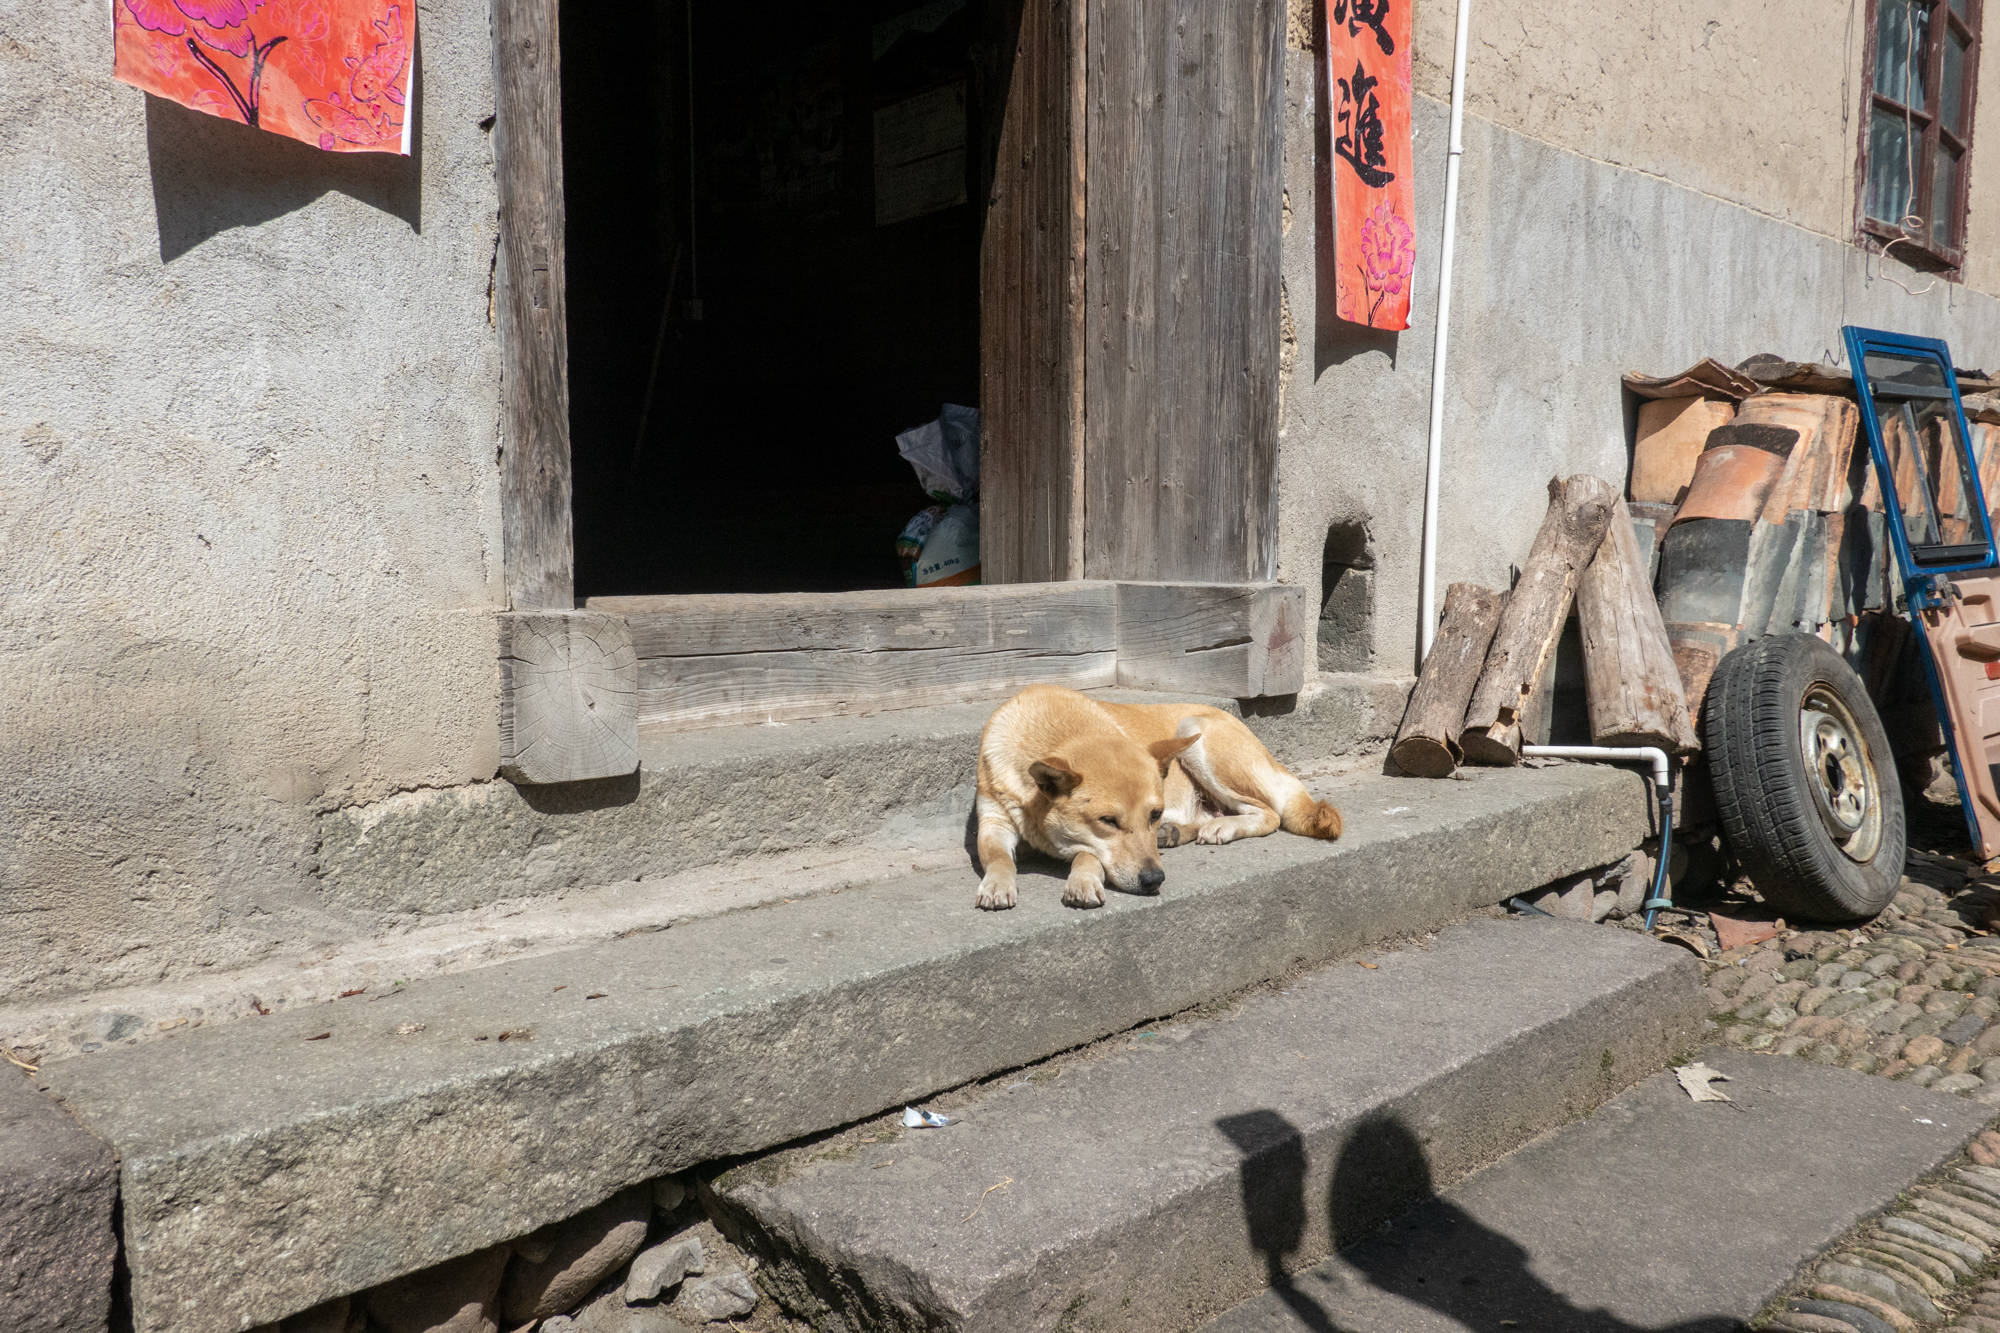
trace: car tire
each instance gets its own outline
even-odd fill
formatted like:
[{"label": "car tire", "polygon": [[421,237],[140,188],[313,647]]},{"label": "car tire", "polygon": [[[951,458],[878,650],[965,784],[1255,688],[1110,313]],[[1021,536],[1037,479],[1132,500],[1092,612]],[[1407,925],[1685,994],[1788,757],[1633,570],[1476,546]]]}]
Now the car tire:
[{"label": "car tire", "polygon": [[1735,649],[1720,662],[1704,700],[1703,746],[1726,843],[1765,901],[1790,918],[1846,923],[1875,916],[1893,899],[1900,885],[1908,845],[1904,798],[1883,724],[1860,679],[1833,648],[1814,636],[1794,633],[1768,636]]}]

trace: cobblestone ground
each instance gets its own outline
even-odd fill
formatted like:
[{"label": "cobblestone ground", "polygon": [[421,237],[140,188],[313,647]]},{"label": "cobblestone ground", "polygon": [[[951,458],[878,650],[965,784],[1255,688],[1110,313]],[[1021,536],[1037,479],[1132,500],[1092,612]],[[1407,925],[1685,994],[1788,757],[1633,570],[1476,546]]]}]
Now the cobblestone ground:
[{"label": "cobblestone ground", "polygon": [[[1727,1045],[1833,1065],[1959,1094],[2000,1118],[2000,876],[1987,876],[1961,858],[1944,852],[1913,850],[1898,897],[1876,921],[1854,929],[1788,931],[1761,943],[1723,951],[1713,927],[1699,912],[1677,913],[1668,923],[1707,944],[1706,986],[1711,1012],[1711,1039]],[[1803,1270],[1794,1289],[1755,1325],[1779,1333],[1895,1333],[1935,1329],[1966,1333],[2000,1332],[2000,1134],[1990,1128],[1973,1141],[1964,1157],[1906,1192],[1886,1214],[1864,1225]],[[1754,896],[1741,888],[1713,906],[1754,920],[1760,913]]]},{"label": "cobblestone ground", "polygon": [[1966,864],[1948,856],[1914,851],[1908,877],[1890,908],[1873,923],[1855,930],[1789,932],[1765,943],[1718,953],[1709,960],[1706,983],[1716,1035],[1724,1044],[1813,1060],[1962,1094],[2000,1110],[2000,933],[2000,886],[1968,877]]}]

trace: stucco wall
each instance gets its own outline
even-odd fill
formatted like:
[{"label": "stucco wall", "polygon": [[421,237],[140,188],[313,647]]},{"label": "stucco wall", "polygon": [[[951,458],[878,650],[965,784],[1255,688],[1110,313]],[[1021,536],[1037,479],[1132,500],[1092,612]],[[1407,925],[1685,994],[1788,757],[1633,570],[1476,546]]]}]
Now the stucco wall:
[{"label": "stucco wall", "polygon": [[499,604],[498,353],[487,305],[497,219],[487,119],[493,103],[487,5],[465,0],[420,5],[415,157],[337,156],[153,100],[112,80],[105,8],[8,5],[0,22],[0,599],[0,993],[19,998],[227,964],[332,927],[311,894],[314,810],[406,787],[492,777],[497,761],[494,608]]},{"label": "stucco wall", "polygon": [[[1834,238],[1853,237],[1867,16],[1866,0],[1789,0],[1718,6],[1687,0],[1538,0],[1475,6],[1467,64],[1468,112],[1544,143],[1651,175]],[[2000,291],[2000,42],[1987,42],[1981,59],[1983,96],[1976,103],[1966,279],[1976,290]],[[1449,99],[1455,5],[1444,0],[1416,6],[1412,72],[1416,91],[1441,102]]]},{"label": "stucco wall", "polygon": [[[1948,337],[1962,364],[2000,365],[2000,301],[1960,285],[1934,283],[1891,262],[1891,276],[1923,294],[1914,296],[1880,275],[1880,262],[1847,242],[1647,172],[1604,162],[1469,115],[1462,179],[1440,514],[1439,594],[1455,578],[1503,586],[1510,563],[1522,559],[1545,507],[1544,485],[1552,473],[1589,470],[1622,480],[1627,449],[1620,372],[1675,370],[1706,354],[1732,362],[1764,350],[1799,359],[1839,361],[1841,324],[1860,323]],[[1286,288],[1298,346],[1287,390],[1279,469],[1279,577],[1318,590],[1322,546],[1331,523],[1367,523],[1376,553],[1376,670],[1406,673],[1414,669],[1422,486],[1433,343],[1446,107],[1423,95],[1416,103],[1418,262],[1412,329],[1397,336],[1316,323],[1312,245],[1312,57],[1295,51],[1288,60],[1287,183],[1293,220],[1284,249]]]}]

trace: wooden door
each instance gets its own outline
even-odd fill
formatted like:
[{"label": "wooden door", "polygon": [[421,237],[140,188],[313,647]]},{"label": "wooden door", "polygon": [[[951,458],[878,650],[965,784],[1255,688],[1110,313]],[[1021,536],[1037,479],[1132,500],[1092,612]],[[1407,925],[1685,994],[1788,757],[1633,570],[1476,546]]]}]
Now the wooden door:
[{"label": "wooden door", "polygon": [[988,69],[991,178],[981,244],[981,306],[982,454],[981,560],[984,582],[1005,584],[1082,578],[1083,472],[1083,72],[1085,0],[996,0],[989,8]]},{"label": "wooden door", "polygon": [[997,5],[994,47],[1012,58],[990,81],[1004,90],[982,246],[982,561],[988,582],[1076,579],[1257,582],[1274,573],[1284,14],[1279,0],[1013,0]]},{"label": "wooden door", "polygon": [[1275,476],[1279,342],[1284,12],[1277,0],[1089,0],[1085,307],[1084,573],[1091,578],[1241,582],[1272,578],[1275,564]]}]

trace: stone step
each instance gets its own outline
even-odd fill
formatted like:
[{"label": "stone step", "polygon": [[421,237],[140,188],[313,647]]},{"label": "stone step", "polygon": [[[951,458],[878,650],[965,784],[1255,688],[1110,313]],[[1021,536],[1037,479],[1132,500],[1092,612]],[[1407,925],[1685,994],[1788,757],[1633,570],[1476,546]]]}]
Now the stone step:
[{"label": "stone step", "polygon": [[55,1333],[103,1333],[111,1319],[117,1239],[114,1229],[116,1163],[109,1147],[83,1130],[52,1101],[34,1089],[20,1071],[0,1063],[0,1197],[0,1329]]},{"label": "stone step", "polygon": [[[690,732],[641,730],[641,770],[625,778],[538,788],[498,781],[442,790],[413,791],[321,816],[316,870],[325,907],[361,921],[396,924],[509,900],[662,875],[754,855],[898,835],[917,837],[964,821],[972,803],[977,737],[998,700],[766,726],[741,726]],[[1295,765],[1385,744],[1399,720],[1411,681],[1363,675],[1330,675],[1290,699],[1251,701],[1248,721],[1282,760]],[[1110,689],[1099,696],[1146,703],[1166,696]],[[1234,699],[1201,700],[1243,715]]]},{"label": "stone step", "polygon": [[[567,791],[519,789],[505,782],[407,794],[324,817],[319,855],[325,905],[352,924],[256,963],[112,990],[0,1004],[0,1044],[38,1061],[144,1041],[183,1027],[233,1021],[349,993],[614,939],[814,892],[830,892],[912,871],[937,871],[965,863],[976,738],[993,705],[983,703],[817,722],[648,736],[644,770],[624,784],[581,784]],[[1365,761],[1343,753],[1393,730],[1409,683],[1372,677],[1335,676],[1249,722],[1312,784]],[[1141,700],[1158,697],[1118,690],[1110,696]]]},{"label": "stone step", "polygon": [[617,940],[43,1064],[40,1078],[120,1153],[125,1250],[136,1333],[233,1333],[572,1216],[627,1185],[704,1162],[774,1147],[1196,1005],[1621,857],[1648,833],[1649,805],[1640,775],[1604,767],[1488,771],[1444,783],[1368,775],[1327,786],[1349,817],[1349,834],[1333,845],[1287,836],[1169,852],[1163,897],[1110,896],[1106,907],[1085,913],[1060,906],[1060,867],[1023,863],[1022,905],[1006,913],[978,913],[971,865],[806,897]]},{"label": "stone step", "polygon": [[[1693,1103],[1668,1073],[1646,1080],[1575,1123],[1444,1192],[1323,1264],[1283,1281],[1208,1325],[1206,1333],[1446,1333],[1511,1328],[1538,1333],[1622,1333],[1667,1328],[1690,1333],[1734,1333],[1790,1284],[1799,1266],[1956,1153],[1981,1126],[1987,1110],[1960,1097],[1790,1058],[1714,1050],[1702,1058],[1729,1075],[1729,1103]],[[1344,1160],[1310,1205],[1338,1210],[1374,1191],[1379,1172],[1365,1162],[1348,1174]],[[1400,1128],[1390,1142],[1414,1177],[1428,1169],[1422,1143]]]},{"label": "stone step", "polygon": [[[1175,1025],[1048,1077],[992,1089],[958,1111],[958,1123],[848,1152],[840,1142],[791,1150],[729,1171],[715,1183],[730,1220],[765,1258],[761,1281],[820,1330],[1097,1330],[1188,1330],[1267,1283],[1277,1262],[1306,1262],[1421,1199],[1426,1181],[1449,1183],[1660,1068],[1693,1042],[1703,1015],[1698,966],[1688,953],[1633,933],[1541,918],[1476,921],[1445,930],[1431,943],[1299,977],[1216,1018]],[[1341,1191],[1325,1209],[1330,1178]]]}]

